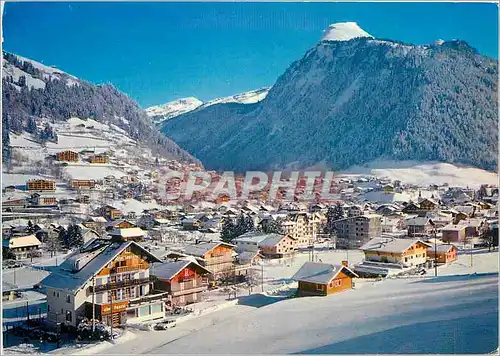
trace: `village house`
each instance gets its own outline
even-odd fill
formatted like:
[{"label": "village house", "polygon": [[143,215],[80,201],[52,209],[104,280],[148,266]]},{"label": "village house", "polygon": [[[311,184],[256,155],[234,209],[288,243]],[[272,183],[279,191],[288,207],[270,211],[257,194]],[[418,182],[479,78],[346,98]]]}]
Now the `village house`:
[{"label": "village house", "polygon": [[10,256],[17,260],[20,259],[25,259],[30,257],[34,253],[40,249],[41,243],[35,235],[27,235],[25,236],[11,237],[7,239],[3,239],[2,244],[4,256]]},{"label": "village house", "polygon": [[257,251],[240,251],[242,252],[238,252],[238,254],[236,258],[239,265],[247,265],[251,266],[256,265],[265,257],[262,255]]},{"label": "village house", "polygon": [[29,191],[55,191],[56,189],[56,185],[55,181],[51,180],[39,179],[30,179],[26,184],[26,189]]},{"label": "village house", "polygon": [[288,256],[294,253],[297,247],[297,240],[289,235],[273,234],[269,234],[257,232],[248,232],[232,240],[236,245],[236,250],[239,252],[247,251],[258,252],[265,258],[280,258]]},{"label": "village house", "polygon": [[337,231],[336,244],[337,248],[349,249],[358,248],[371,239],[380,235],[382,231],[381,222],[381,216],[377,214],[367,214],[365,215],[357,216],[341,219],[334,222],[334,225]]},{"label": "village house", "polygon": [[428,236],[436,232],[435,224],[432,219],[424,217],[416,217],[406,220],[406,224],[408,236],[413,237],[423,237]]},{"label": "village house", "polygon": [[168,302],[171,307],[181,306],[192,303],[198,302],[202,300],[202,293],[207,289],[208,283],[207,277],[211,272],[194,261],[184,260],[171,261],[156,265],[153,272],[156,279],[154,283],[156,290],[168,292]]},{"label": "village house", "polygon": [[118,209],[114,207],[109,205],[106,205],[98,209],[98,211],[99,215],[104,216],[107,220],[111,220],[120,219],[122,215],[122,212]]},{"label": "village house", "polygon": [[431,246],[427,251],[429,259],[434,260],[438,263],[445,264],[451,263],[457,259],[458,250],[457,247],[451,244],[436,244],[436,246]]},{"label": "village house", "polygon": [[381,218],[381,229],[382,233],[391,233],[398,232],[404,229],[405,225],[404,218],[401,216],[385,216]]},{"label": "village house", "polygon": [[113,229],[118,229],[133,228],[137,226],[133,223],[127,220],[123,220],[122,219],[118,220],[113,220],[105,223],[105,230],[108,231],[115,230]]},{"label": "village house", "polygon": [[405,267],[421,267],[425,266],[427,259],[427,250],[430,246],[430,245],[420,240],[388,238],[374,238],[361,247],[360,250],[365,254],[365,261],[369,261],[373,262],[398,264]]},{"label": "village house", "polygon": [[201,225],[201,221],[195,218],[186,218],[182,220],[181,219],[181,224],[184,230],[197,230],[199,229]]},{"label": "village house", "polygon": [[81,249],[73,253],[60,265],[51,269],[51,274],[39,283],[46,288],[47,298],[47,320],[52,323],[61,323],[69,327],[76,327],[85,316],[90,319],[94,316],[106,324],[116,326],[128,323],[136,323],[157,318],[163,318],[165,314],[164,303],[167,298],[167,293],[154,293],[152,287],[153,279],[150,275],[150,263],[162,261],[134,242],[99,240],[93,240]]},{"label": "village house", "polygon": [[466,234],[465,232],[466,237],[478,237],[484,235],[488,229],[487,222],[486,224],[486,219],[482,218],[476,218],[472,219],[462,220],[457,224],[461,225],[465,225],[466,227]]},{"label": "village house", "polygon": [[234,257],[236,254],[233,249],[233,245],[222,242],[206,242],[185,246],[181,251],[171,251],[166,256],[167,258],[178,259],[183,259],[191,257],[194,257],[199,264],[207,269],[212,273],[210,277],[214,279],[218,279],[225,276],[234,274]]},{"label": "village house", "polygon": [[33,193],[30,198],[30,202],[32,206],[57,206],[57,198],[53,196],[42,196],[42,195],[38,193]]},{"label": "village house", "polygon": [[358,275],[344,265],[333,265],[324,263],[306,262],[295,274],[292,279],[298,282],[298,287],[297,294],[300,296],[325,296],[345,290],[353,289],[353,278],[358,277]]},{"label": "village house", "polygon": [[96,230],[103,229],[107,221],[104,217],[100,216],[96,216],[98,217],[90,217],[84,222],[81,224],[88,228]]},{"label": "village house", "polygon": [[384,216],[392,216],[401,210],[399,208],[392,204],[383,204],[385,205],[380,205],[375,211],[376,213],[381,215]]},{"label": "village house", "polygon": [[95,188],[96,183],[95,180],[81,179],[72,179],[70,183],[72,189],[91,189]]},{"label": "village house", "polygon": [[79,158],[79,157],[78,153],[70,150],[65,150],[67,151],[64,151],[56,153],[56,159],[57,161],[70,162],[78,162]]},{"label": "village house", "polygon": [[442,241],[447,242],[464,242],[466,237],[466,225],[462,224],[457,225],[449,224],[441,229],[442,237]]},{"label": "village house", "polygon": [[200,230],[203,231],[221,231],[223,224],[223,219],[220,217],[215,217],[201,223]]},{"label": "village house", "polygon": [[107,155],[103,154],[97,154],[99,155],[95,155],[91,156],[89,162],[92,164],[108,164],[109,162],[109,158]]},{"label": "village house", "polygon": [[421,217],[425,217],[428,212],[434,211],[440,206],[437,202],[432,199],[426,198],[419,198],[419,201],[417,203],[411,202],[406,205],[402,210],[403,213],[410,214],[416,214]]},{"label": "village house", "polygon": [[310,246],[313,242],[312,229],[308,229],[309,222],[309,218],[307,212],[293,212],[288,214],[286,220],[282,224],[283,229],[285,234],[297,240],[297,247],[306,247]]}]

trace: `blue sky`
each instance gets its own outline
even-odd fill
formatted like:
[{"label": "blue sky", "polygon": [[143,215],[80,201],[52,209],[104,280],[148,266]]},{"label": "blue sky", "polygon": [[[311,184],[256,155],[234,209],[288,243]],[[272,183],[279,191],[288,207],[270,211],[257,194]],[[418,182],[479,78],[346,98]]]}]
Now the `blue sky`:
[{"label": "blue sky", "polygon": [[498,48],[498,10],[495,4],[425,3],[111,3],[7,3],[4,10],[4,49],[57,67],[80,78],[96,83],[110,82],[136,100],[144,107],[188,96],[195,96],[203,100],[229,95],[273,84],[277,78],[293,61],[297,60],[320,39],[323,30],[333,22],[354,21],[375,37],[392,39],[419,44],[429,43],[437,39],[463,39],[486,55],[497,58]]}]

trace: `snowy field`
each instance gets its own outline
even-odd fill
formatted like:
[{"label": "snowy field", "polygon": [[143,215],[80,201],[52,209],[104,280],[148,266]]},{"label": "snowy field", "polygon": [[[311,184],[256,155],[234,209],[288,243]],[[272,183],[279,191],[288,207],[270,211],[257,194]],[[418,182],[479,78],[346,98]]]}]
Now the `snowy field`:
[{"label": "snowy field", "polygon": [[448,163],[430,162],[408,161],[377,160],[362,166],[354,166],[344,171],[340,172],[341,176],[373,175],[379,177],[386,177],[392,180],[399,180],[404,183],[409,184],[422,184],[422,185],[447,183],[451,186],[456,186],[477,188],[482,184],[498,184],[498,175],[492,172],[470,167],[456,166]]},{"label": "snowy field", "polygon": [[113,175],[117,178],[128,175],[122,171],[111,166],[101,165],[93,165],[89,164],[87,165],[69,165],[64,168],[65,173],[71,177],[77,179],[89,179],[100,180],[109,175]]},{"label": "snowy field", "polygon": [[[134,331],[136,337],[99,350],[99,354],[281,354],[306,353],[310,354],[413,353],[437,353],[442,354],[491,352],[498,347],[498,252],[477,251],[471,269],[468,255],[460,255],[458,261],[449,266],[440,268],[438,277],[417,277],[385,280],[378,282],[358,280],[355,289],[326,297],[314,297],[286,299],[258,294],[239,298],[239,305],[222,309],[179,324],[176,328],[161,332],[148,332]],[[290,276],[286,266],[267,267],[266,271],[280,278]],[[337,252],[323,254],[323,262],[336,261],[344,257]],[[359,257],[351,253],[353,261]]]}]

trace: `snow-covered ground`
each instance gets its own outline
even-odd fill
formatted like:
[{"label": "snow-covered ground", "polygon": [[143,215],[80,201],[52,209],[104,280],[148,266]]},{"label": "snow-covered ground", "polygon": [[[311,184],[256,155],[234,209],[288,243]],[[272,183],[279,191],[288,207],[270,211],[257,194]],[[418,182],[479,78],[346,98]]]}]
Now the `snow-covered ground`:
[{"label": "snow-covered ground", "polygon": [[115,168],[110,165],[105,165],[83,164],[81,165],[69,165],[63,169],[70,177],[77,179],[91,179],[98,180],[102,179],[107,176],[112,175],[118,179],[122,177],[128,175],[120,169]]},{"label": "snow-covered ground", "polygon": [[495,173],[471,167],[458,166],[447,163],[433,162],[406,161],[376,160],[362,166],[353,166],[344,171],[339,172],[339,176],[354,176],[367,175],[376,176],[382,178],[386,177],[392,180],[399,180],[405,184],[415,184],[424,185],[435,184],[440,185],[447,183],[451,186],[456,186],[476,188],[483,184],[498,185],[498,175]]},{"label": "snow-covered ground", "polygon": [[[160,332],[137,332],[137,338],[100,350],[99,354],[213,354],[238,354],[308,353],[312,354],[389,353],[488,353],[498,348],[498,252],[476,251],[477,256],[472,268],[468,263],[470,255],[460,255],[458,261],[446,267],[440,267],[439,277],[421,277],[390,279],[377,282],[366,280],[357,280],[356,289],[325,297],[315,297],[284,299],[263,294],[241,297],[238,305],[213,312],[184,322],[175,328]],[[267,273],[280,277],[290,277],[296,268],[287,269],[286,265],[281,267],[266,267]],[[344,257],[339,252],[323,253],[322,260],[336,262]],[[360,257],[351,252],[350,260]]]}]

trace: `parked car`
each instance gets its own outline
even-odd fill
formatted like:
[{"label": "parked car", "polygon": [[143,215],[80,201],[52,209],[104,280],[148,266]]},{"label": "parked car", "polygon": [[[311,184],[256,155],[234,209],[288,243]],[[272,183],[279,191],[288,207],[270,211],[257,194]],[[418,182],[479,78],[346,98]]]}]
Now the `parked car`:
[{"label": "parked car", "polygon": [[154,326],[154,330],[160,331],[161,330],[166,330],[172,328],[176,326],[176,321],[174,320],[170,320],[160,323],[159,323]]}]

